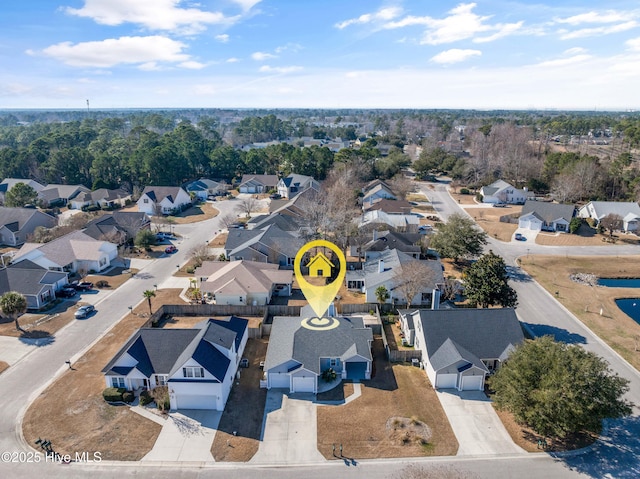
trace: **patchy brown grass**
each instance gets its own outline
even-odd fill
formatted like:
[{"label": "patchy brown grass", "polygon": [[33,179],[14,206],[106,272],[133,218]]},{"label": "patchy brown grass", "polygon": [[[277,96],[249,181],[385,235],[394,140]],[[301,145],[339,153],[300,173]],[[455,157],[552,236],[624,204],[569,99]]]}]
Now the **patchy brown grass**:
[{"label": "patchy brown grass", "polygon": [[567,451],[579,449],[586,447],[592,444],[597,440],[598,436],[590,433],[586,433],[570,436],[563,440],[549,438],[545,438],[536,433],[531,429],[516,422],[512,413],[498,409],[493,403],[495,411],[514,442],[528,452],[543,452],[538,443],[539,440],[547,440],[547,447],[543,449],[548,452],[554,452]]},{"label": "patchy brown grass", "polygon": [[[536,238],[536,243],[541,245],[562,246],[609,246],[613,243],[608,242],[608,234],[604,235],[597,234],[595,230],[586,225],[582,225],[578,234],[556,233],[539,233]],[[640,238],[634,234],[621,233],[614,235],[617,244],[623,245],[634,244],[640,244]]]},{"label": "patchy brown grass", "polygon": [[[34,401],[28,409],[23,420],[23,432],[26,440],[32,445],[37,438],[45,438],[51,441],[56,451],[63,454],[73,454],[84,451],[101,453],[104,460],[138,461],[151,450],[161,429],[161,426],[130,411],[129,407],[108,405],[102,398],[105,382],[101,370],[119,349],[133,332],[144,324],[148,310],[147,302],[143,301],[139,304],[100,341],[73,365],[74,370],[67,370]],[[179,290],[158,290],[154,304],[174,302]]]},{"label": "patchy brown grass", "polygon": [[36,338],[42,338],[54,335],[56,332],[75,319],[74,314],[77,304],[73,301],[65,301],[52,309],[50,314],[40,314],[26,313],[19,318],[19,323],[23,331],[17,331],[13,321],[5,318],[0,318],[0,335],[13,337]]},{"label": "patchy brown grass", "polygon": [[225,246],[228,237],[228,233],[224,232],[226,233],[221,233],[216,236],[211,240],[210,239],[209,246],[211,247],[215,247],[220,248]]},{"label": "patchy brown grass", "polygon": [[3,361],[0,361],[0,374],[4,371],[10,367],[9,364]]},{"label": "patchy brown grass", "polygon": [[640,325],[620,310],[615,303],[615,298],[629,298],[640,297],[640,293],[637,288],[621,288],[593,287],[576,283],[568,279],[571,273],[590,273],[600,277],[637,277],[640,270],[640,256],[611,256],[607,257],[595,256],[545,256],[531,255],[519,258],[523,268],[588,327],[636,368],[640,370]]},{"label": "patchy brown grass", "polygon": [[427,197],[427,196],[422,193],[409,193],[406,197],[406,201],[413,202],[425,202],[429,201]]},{"label": "patchy brown grass", "polygon": [[[159,326],[163,328],[192,328],[200,322],[210,319],[228,319],[229,316],[173,316],[170,318],[163,318],[161,321]],[[262,317],[255,317],[241,316],[249,321],[248,328],[257,328],[262,321]]]},{"label": "patchy brown grass", "polygon": [[463,205],[473,205],[478,204],[475,200],[475,196],[474,194],[464,195],[457,193],[455,193],[451,192],[451,197],[460,204]]},{"label": "patchy brown grass", "polygon": [[[318,406],[318,450],[328,459],[334,459],[332,445],[340,443],[344,446],[344,456],[357,459],[395,457],[440,456],[454,455],[458,448],[458,443],[438,399],[423,370],[403,364],[390,364],[384,357],[381,338],[374,340],[374,379],[362,383],[362,396],[348,404],[339,406]],[[391,418],[408,418],[410,422],[415,421],[426,424],[430,431],[430,437],[419,437],[410,431],[409,437],[399,429],[402,421],[395,425]]]},{"label": "patchy brown grass", "polygon": [[219,213],[219,211],[209,203],[203,203],[192,207],[191,207],[177,215],[168,217],[171,222],[175,224],[188,224],[207,220],[216,217]]},{"label": "patchy brown grass", "polygon": [[250,367],[241,370],[241,377],[233,386],[211,448],[211,453],[216,461],[239,462],[245,462],[250,460],[258,450],[260,441],[267,389],[260,389],[259,382],[264,372],[259,367],[259,362],[265,359],[268,341],[264,339],[249,339],[246,346],[243,356],[249,359]]},{"label": "patchy brown grass", "polygon": [[490,236],[502,241],[508,242],[511,241],[512,236],[518,227],[518,224],[504,223],[500,222],[499,218],[504,215],[517,214],[521,213],[521,206],[511,206],[507,208],[469,208],[466,210],[474,219],[479,226]]},{"label": "patchy brown grass", "polygon": [[89,281],[95,283],[102,280],[107,282],[109,286],[102,289],[117,289],[140,270],[134,268],[128,269],[117,267],[106,273],[88,275],[85,279],[85,281]]},{"label": "patchy brown grass", "polygon": [[391,349],[400,350],[410,350],[415,349],[412,347],[403,346],[402,341],[401,330],[399,326],[400,322],[393,323],[393,324],[385,322],[383,325],[387,340]]}]

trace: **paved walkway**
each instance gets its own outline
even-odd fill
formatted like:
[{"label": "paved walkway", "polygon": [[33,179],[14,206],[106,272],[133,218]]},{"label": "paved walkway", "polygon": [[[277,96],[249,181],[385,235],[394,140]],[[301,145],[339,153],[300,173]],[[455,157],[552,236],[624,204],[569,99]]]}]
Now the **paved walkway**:
[{"label": "paved walkway", "polygon": [[481,455],[527,453],[514,443],[501,422],[486,395],[480,391],[459,391],[451,389],[449,390],[438,390],[437,394],[457,439],[459,443],[458,455]]},{"label": "paved walkway", "polygon": [[264,464],[296,464],[324,462],[324,458],[317,449],[317,412],[313,394],[297,394],[292,397],[287,395],[281,390],[272,389],[267,392],[267,396],[263,424],[263,435],[258,451],[250,461],[251,463]]},{"label": "paved walkway", "polygon": [[210,462],[214,461],[210,451],[222,413],[218,411],[198,410],[182,410],[178,412],[170,413],[168,419],[166,420],[153,448],[148,454],[143,457],[142,461],[178,461],[201,462]]}]

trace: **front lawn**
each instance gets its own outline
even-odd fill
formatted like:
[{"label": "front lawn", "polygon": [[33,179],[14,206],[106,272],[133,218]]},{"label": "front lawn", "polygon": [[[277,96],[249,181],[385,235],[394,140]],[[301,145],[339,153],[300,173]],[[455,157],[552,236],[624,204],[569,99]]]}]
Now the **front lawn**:
[{"label": "front lawn", "polygon": [[9,364],[3,361],[0,361],[0,374],[4,371],[9,368]]},{"label": "front lawn", "polygon": [[437,397],[423,370],[403,363],[390,363],[385,359],[381,338],[374,340],[374,376],[372,380],[362,382],[362,396],[347,404],[339,406],[318,406],[318,450],[328,459],[334,459],[333,444],[343,444],[343,456],[359,459],[456,455],[458,443]]}]

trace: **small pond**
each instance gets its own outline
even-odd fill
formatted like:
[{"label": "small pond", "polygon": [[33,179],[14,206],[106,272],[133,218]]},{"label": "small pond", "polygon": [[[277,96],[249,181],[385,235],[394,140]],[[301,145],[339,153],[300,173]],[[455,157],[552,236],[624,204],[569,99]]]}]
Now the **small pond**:
[{"label": "small pond", "polygon": [[612,287],[627,288],[640,288],[640,278],[598,278],[598,286]]},{"label": "small pond", "polygon": [[618,308],[626,314],[636,322],[640,324],[640,298],[627,298],[623,299],[616,299],[615,301]]}]

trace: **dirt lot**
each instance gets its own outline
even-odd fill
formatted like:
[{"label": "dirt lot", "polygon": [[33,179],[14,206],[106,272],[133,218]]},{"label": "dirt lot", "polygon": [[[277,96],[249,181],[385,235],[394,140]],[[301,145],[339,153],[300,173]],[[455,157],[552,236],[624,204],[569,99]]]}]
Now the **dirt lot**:
[{"label": "dirt lot", "polygon": [[640,325],[617,308],[614,299],[619,298],[633,298],[640,297],[640,290],[636,288],[611,288],[579,284],[570,280],[569,275],[573,273],[590,273],[600,277],[638,277],[640,269],[640,256],[616,256],[612,257],[576,256],[563,257],[530,255],[532,256],[520,258],[523,268],[530,274],[548,291],[610,346],[620,354],[636,368],[640,370]]},{"label": "dirt lot", "polygon": [[374,340],[374,379],[362,383],[362,396],[348,404],[339,406],[318,406],[318,449],[328,459],[333,459],[332,444],[343,443],[345,456],[358,459],[373,458],[454,455],[459,446],[440,403],[423,370],[407,365],[398,363],[393,366],[384,359],[381,338]]},{"label": "dirt lot", "polygon": [[211,453],[216,461],[239,462],[245,462],[251,459],[258,450],[261,434],[265,403],[267,390],[258,388],[263,372],[258,364],[265,359],[268,341],[264,339],[250,339],[247,343],[243,356],[249,359],[250,364],[249,368],[241,369],[241,377],[232,388],[230,395],[211,449]]},{"label": "dirt lot", "polygon": [[519,214],[522,208],[521,206],[512,206],[505,208],[468,208],[466,210],[474,219],[480,227],[492,237],[505,242],[511,241],[511,238],[518,226],[517,224],[503,223],[498,220],[501,216],[513,214]]},{"label": "dirt lot", "polygon": [[[101,398],[106,383],[101,371],[129,336],[146,321],[148,309],[146,301],[142,301],[134,308],[133,313],[124,318],[98,343],[73,365],[74,370],[67,370],[31,404],[24,417],[23,428],[25,439],[32,444],[38,437],[50,440],[56,452],[72,454],[82,451],[94,452],[100,451],[104,460],[140,460],[153,446],[162,426],[133,413],[127,406],[111,406]],[[154,301],[158,304],[176,302],[180,291],[176,289],[159,290]]]}]

